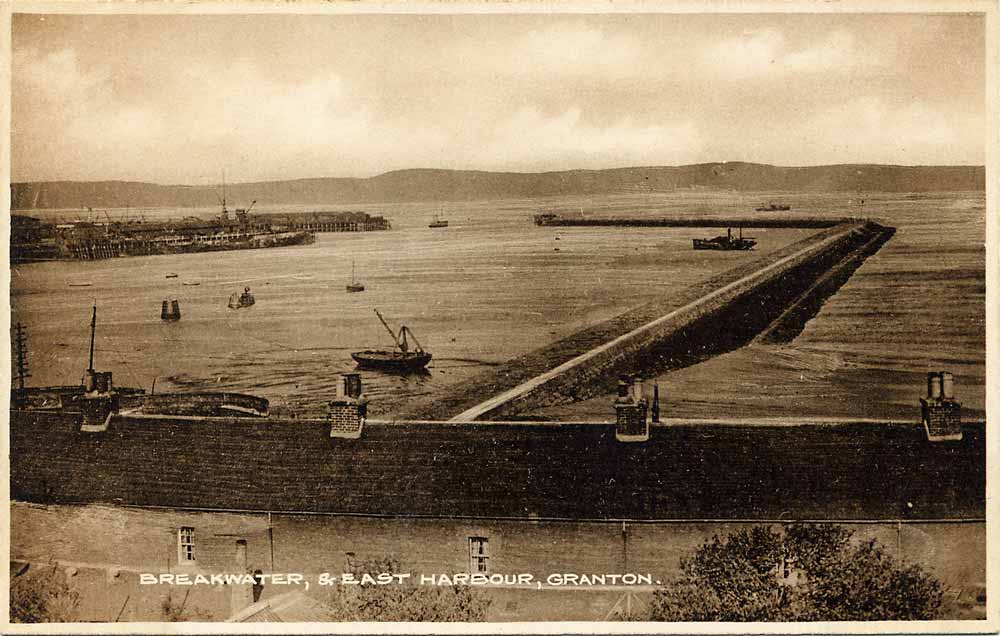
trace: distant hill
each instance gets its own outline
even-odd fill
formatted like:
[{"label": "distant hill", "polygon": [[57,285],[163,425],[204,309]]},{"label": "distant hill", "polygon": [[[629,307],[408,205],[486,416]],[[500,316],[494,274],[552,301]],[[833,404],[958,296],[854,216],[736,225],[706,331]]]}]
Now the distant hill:
[{"label": "distant hill", "polygon": [[[985,169],[981,166],[904,166],[857,164],[805,167],[786,167],[740,162],[728,162],[669,167],[641,167],[537,173],[517,173],[422,169],[395,171],[369,178],[321,178],[236,184],[226,187],[231,201],[247,202],[256,199],[259,205],[286,204],[335,204],[479,200],[624,193],[665,192],[677,189],[696,188],[745,191],[826,192],[912,192],[985,190]],[[87,182],[57,181],[12,183],[12,209],[53,208],[106,208],[170,206],[183,207],[213,206],[218,203],[218,187],[207,186],[160,185],[148,183],[115,181]]]}]

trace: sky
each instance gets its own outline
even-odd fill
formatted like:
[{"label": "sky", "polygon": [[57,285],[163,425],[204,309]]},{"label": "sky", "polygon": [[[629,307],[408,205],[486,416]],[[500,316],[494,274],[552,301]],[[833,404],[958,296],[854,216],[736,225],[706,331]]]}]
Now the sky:
[{"label": "sky", "polygon": [[492,14],[150,15],[14,15],[12,23],[12,181],[67,180],[134,180],[168,184],[218,184],[223,173],[230,182],[320,177],[367,177],[398,169],[435,168],[528,172],[745,160],[786,166],[849,163],[983,165],[986,151],[985,22],[981,14]]}]

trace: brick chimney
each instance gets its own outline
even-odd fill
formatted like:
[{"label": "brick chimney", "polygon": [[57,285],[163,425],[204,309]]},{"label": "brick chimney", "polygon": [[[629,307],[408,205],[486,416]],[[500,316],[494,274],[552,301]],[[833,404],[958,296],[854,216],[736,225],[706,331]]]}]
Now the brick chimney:
[{"label": "brick chimney", "polygon": [[106,431],[110,423],[111,416],[119,410],[118,396],[113,393],[112,371],[102,372],[88,369],[85,377],[84,394],[78,402],[81,414],[81,432],[102,432]]},{"label": "brick chimney", "polygon": [[652,390],[644,386],[643,381],[638,378],[634,380],[623,376],[618,385],[618,394],[614,403],[616,414],[616,439],[621,442],[643,442],[649,440],[650,430],[650,417],[649,408],[650,402],[645,393]]},{"label": "brick chimney", "polygon": [[335,437],[349,439],[357,439],[361,437],[366,415],[368,399],[363,395],[360,374],[353,373],[341,376],[338,381],[336,398],[328,404],[328,418],[330,422],[330,437]]},{"label": "brick chimney", "polygon": [[922,423],[925,428],[928,439],[933,442],[946,441],[956,441],[962,439],[961,419],[961,404],[955,400],[954,391],[954,378],[952,373],[945,371],[936,371],[927,373],[927,398],[920,398]]}]

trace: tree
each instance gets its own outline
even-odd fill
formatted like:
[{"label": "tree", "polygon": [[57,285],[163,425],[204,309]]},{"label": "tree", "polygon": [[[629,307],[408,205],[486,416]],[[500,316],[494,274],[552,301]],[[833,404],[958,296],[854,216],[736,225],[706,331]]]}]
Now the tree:
[{"label": "tree", "polygon": [[70,622],[76,619],[76,610],[79,603],[79,595],[71,589],[62,573],[55,567],[43,567],[33,568],[26,566],[18,572],[12,573],[10,584],[10,621],[16,623],[61,622]]},{"label": "tree", "polygon": [[[432,586],[418,585],[410,579],[401,584],[381,585],[374,584],[342,585],[333,588],[323,600],[342,621],[401,621],[471,622],[483,620],[491,602],[480,592],[468,586]],[[350,569],[359,581],[363,573],[401,573],[406,571],[397,559],[390,557],[360,562]]]},{"label": "tree", "polygon": [[900,564],[875,540],[853,541],[853,532],[833,524],[791,524],[780,533],[767,526],[756,526],[705,542],[689,557],[681,560],[681,575],[654,593],[648,619],[662,621],[825,621],[848,620],[923,620],[936,618],[940,608],[942,594],[940,584],[918,566]]}]

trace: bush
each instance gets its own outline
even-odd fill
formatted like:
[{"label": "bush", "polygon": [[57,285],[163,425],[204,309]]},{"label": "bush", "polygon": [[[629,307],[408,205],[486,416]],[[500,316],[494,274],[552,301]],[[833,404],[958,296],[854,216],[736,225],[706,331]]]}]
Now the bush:
[{"label": "bush", "polygon": [[63,573],[51,566],[32,567],[27,566],[19,572],[12,574],[10,581],[10,620],[14,623],[71,622],[76,619],[76,612],[79,602],[79,595],[70,588]]},{"label": "bush", "polygon": [[831,524],[792,524],[781,534],[766,526],[756,526],[733,533],[724,538],[714,537],[681,561],[681,575],[654,593],[648,619],[660,621],[764,621],[923,620],[936,618],[941,605],[941,585],[917,565],[902,566],[875,540],[852,544],[853,532]]}]

